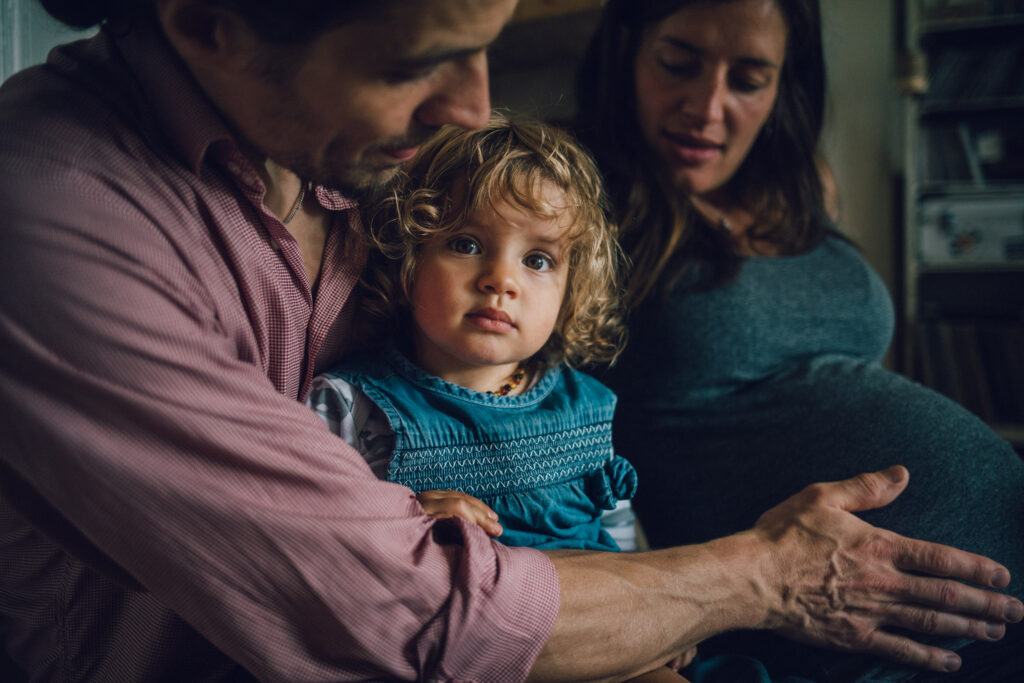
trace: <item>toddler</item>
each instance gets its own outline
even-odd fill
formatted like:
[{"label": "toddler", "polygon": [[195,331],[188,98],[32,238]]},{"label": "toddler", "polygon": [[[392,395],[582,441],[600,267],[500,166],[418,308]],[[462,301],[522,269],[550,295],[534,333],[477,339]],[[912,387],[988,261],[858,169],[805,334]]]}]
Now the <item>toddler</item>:
[{"label": "toddler", "polygon": [[[505,544],[538,548],[619,549],[601,523],[601,513],[632,497],[636,487],[636,471],[612,450],[613,393],[599,382],[572,367],[613,360],[625,342],[620,303],[620,253],[604,210],[600,177],[591,159],[562,131],[537,122],[515,122],[496,114],[485,128],[472,132],[450,127],[425,146],[405,171],[394,194],[368,221],[377,248],[361,284],[364,313],[386,327],[385,341],[370,351],[359,353],[315,380],[309,403],[335,431],[363,453],[376,475],[412,488],[428,516],[465,518]],[[681,680],[675,672],[663,667],[647,676]]]}]

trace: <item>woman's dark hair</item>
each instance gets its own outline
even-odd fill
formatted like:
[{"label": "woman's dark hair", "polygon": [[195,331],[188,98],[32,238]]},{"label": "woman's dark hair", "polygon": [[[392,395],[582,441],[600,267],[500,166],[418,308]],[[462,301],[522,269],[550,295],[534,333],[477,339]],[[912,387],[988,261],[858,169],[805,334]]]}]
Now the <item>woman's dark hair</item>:
[{"label": "woman's dark hair", "polygon": [[[737,273],[742,260],[727,236],[707,223],[681,194],[658,175],[658,163],[642,136],[636,118],[634,63],[645,30],[685,6],[698,3],[715,4],[736,0],[608,0],[584,57],[577,84],[578,107],[577,134],[591,150],[605,176],[625,246],[635,266],[629,287],[630,303],[636,304],[656,287],[668,291],[686,270],[695,286],[708,287],[726,282]],[[815,246],[826,235],[821,220],[822,186],[816,153],[825,111],[825,74],[818,0],[775,0],[787,25],[786,53],[774,108],[747,156],[727,186],[736,201],[756,217],[751,237],[777,245],[781,253],[797,253]]]},{"label": "woman's dark hair", "polygon": [[[284,46],[298,45],[309,41],[327,30],[366,16],[382,12],[392,0],[349,0],[341,2],[335,0],[205,0],[208,4],[230,9],[244,19],[264,41]],[[155,0],[38,0],[48,13],[60,22],[75,28],[86,28],[109,22],[132,21],[152,15],[155,11]]]}]

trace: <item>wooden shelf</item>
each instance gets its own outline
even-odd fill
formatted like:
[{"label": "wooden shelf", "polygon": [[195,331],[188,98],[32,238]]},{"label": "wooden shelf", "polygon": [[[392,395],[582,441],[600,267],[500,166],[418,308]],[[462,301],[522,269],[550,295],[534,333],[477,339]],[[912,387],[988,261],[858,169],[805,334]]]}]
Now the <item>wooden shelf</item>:
[{"label": "wooden shelf", "polygon": [[916,199],[925,199],[930,197],[961,196],[998,198],[1024,195],[1024,184],[1018,181],[1006,180],[988,180],[981,184],[969,181],[926,181],[920,182],[915,192]]},{"label": "wooden shelf", "polygon": [[1014,272],[1024,270],[1024,260],[1012,261],[977,261],[947,262],[937,263],[921,260],[919,264],[919,274],[940,273],[957,273],[981,271],[986,272]]},{"label": "wooden shelf", "polygon": [[1011,14],[992,15],[988,14],[982,16],[942,19],[928,20],[923,23],[921,29],[921,38],[926,40],[937,34],[971,32],[984,32],[990,30],[1010,30],[1015,27],[1020,28],[1024,27],[1024,14],[1013,13]]},{"label": "wooden shelf", "polygon": [[1024,424],[996,424],[991,426],[999,435],[1015,446],[1024,446]]},{"label": "wooden shelf", "polygon": [[602,4],[601,0],[520,0],[511,20],[512,24],[552,18],[575,13],[599,10]]},{"label": "wooden shelf", "polygon": [[958,117],[963,115],[976,114],[999,114],[1013,112],[1020,109],[1024,114],[1024,96],[1011,96],[1007,97],[982,97],[970,99],[960,99],[924,100],[921,105],[920,112],[921,119],[935,119],[946,116]]}]

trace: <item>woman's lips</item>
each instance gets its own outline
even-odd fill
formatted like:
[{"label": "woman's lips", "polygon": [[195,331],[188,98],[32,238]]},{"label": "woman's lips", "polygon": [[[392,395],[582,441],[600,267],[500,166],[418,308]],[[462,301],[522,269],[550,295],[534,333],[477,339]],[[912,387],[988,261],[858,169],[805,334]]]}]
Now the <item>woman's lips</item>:
[{"label": "woman's lips", "polygon": [[485,308],[472,312],[466,316],[469,321],[484,330],[496,332],[508,332],[515,328],[509,315],[504,312],[497,309],[489,308]]},{"label": "woman's lips", "polygon": [[665,132],[664,136],[669,150],[674,158],[687,165],[697,165],[709,162],[723,153],[725,148],[724,144],[691,135],[678,135]]}]

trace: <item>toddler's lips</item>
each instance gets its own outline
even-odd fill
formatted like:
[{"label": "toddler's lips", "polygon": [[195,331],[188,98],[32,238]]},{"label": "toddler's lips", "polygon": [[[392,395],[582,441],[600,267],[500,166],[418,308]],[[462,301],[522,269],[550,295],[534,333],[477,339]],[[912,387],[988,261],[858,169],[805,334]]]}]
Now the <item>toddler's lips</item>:
[{"label": "toddler's lips", "polygon": [[488,331],[505,332],[509,331],[515,328],[511,318],[508,314],[503,311],[492,308],[485,308],[472,312],[466,316],[472,323]]}]

